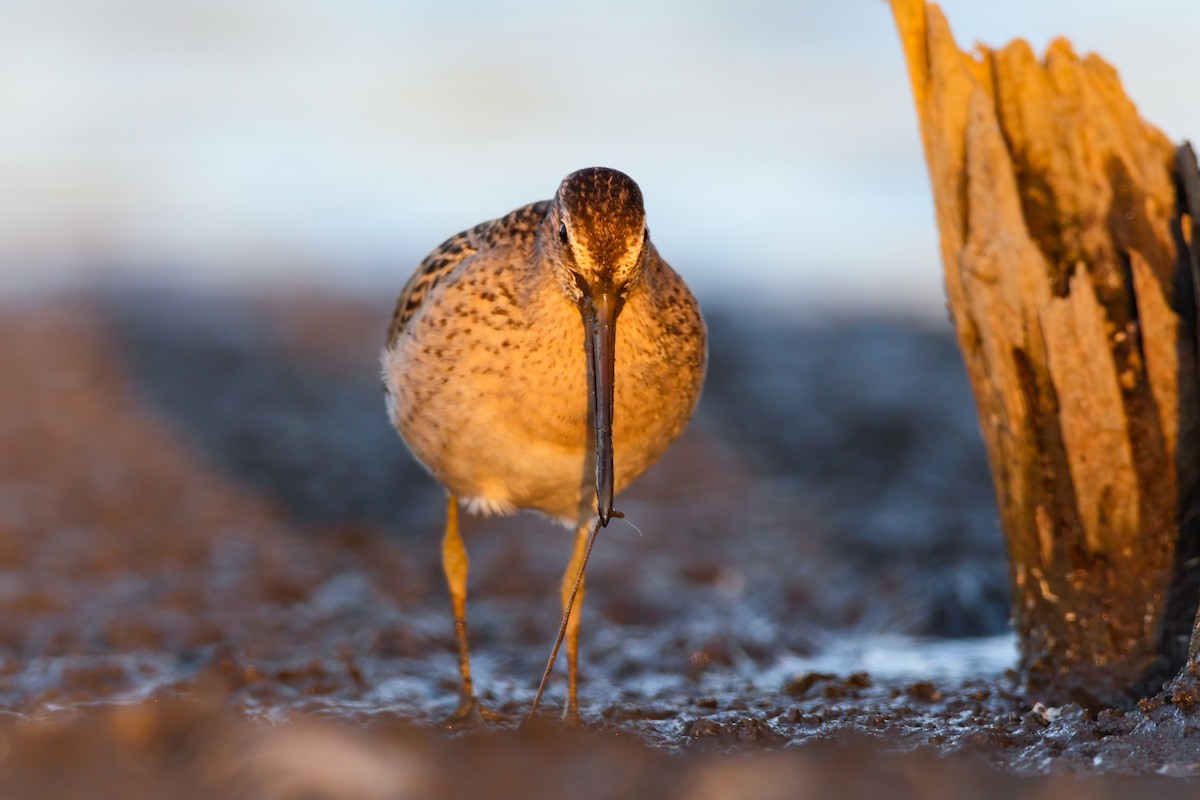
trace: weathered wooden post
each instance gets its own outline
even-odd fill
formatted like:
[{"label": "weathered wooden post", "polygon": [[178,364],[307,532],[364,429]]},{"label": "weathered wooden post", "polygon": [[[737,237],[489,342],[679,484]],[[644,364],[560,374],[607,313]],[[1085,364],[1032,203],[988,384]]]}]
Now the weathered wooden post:
[{"label": "weathered wooden post", "polygon": [[1041,61],[1021,39],[997,50],[960,51],[939,8],[919,0],[891,0],[910,75],[935,202],[949,308],[978,408],[1009,554],[1022,673],[1039,700],[1123,705],[1157,686],[1184,662],[1198,598],[1196,494],[1198,469],[1192,221],[1175,160],[1195,159],[1139,117],[1112,67],[1093,54],[1080,59],[1064,39],[1053,42]]}]

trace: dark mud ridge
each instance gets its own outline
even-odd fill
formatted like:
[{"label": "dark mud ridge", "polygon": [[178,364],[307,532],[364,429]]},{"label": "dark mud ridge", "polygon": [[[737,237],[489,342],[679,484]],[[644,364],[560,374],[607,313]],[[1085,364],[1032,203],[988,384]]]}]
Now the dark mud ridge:
[{"label": "dark mud ridge", "polygon": [[449,735],[440,726],[457,700],[453,638],[438,558],[442,495],[407,455],[384,418],[374,360],[388,311],[384,304],[290,296],[243,299],[130,291],[8,305],[0,318],[0,557],[0,797],[248,797],[863,797],[1192,796],[1200,764],[1196,693],[1183,685],[1139,707],[1103,711],[1041,706],[1014,683],[1005,567],[986,465],[961,367],[947,332],[898,322],[843,322],[805,328],[711,308],[712,373],[697,419],[676,448],[620,503],[629,520],[608,527],[594,554],[583,624],[582,730],[555,724],[562,683],[551,686],[545,716],[518,730],[558,622],[557,585],[570,548],[569,534],[533,517],[465,521],[472,562],[470,613],[478,685],[485,701],[513,721]]}]

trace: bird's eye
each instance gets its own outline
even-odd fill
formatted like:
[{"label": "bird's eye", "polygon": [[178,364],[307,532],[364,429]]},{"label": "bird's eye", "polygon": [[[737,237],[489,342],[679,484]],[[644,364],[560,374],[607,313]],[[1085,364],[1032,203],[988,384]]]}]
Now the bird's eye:
[{"label": "bird's eye", "polygon": [[563,244],[568,244],[569,241],[567,229],[565,223],[561,223],[559,229],[559,235],[560,239]]}]

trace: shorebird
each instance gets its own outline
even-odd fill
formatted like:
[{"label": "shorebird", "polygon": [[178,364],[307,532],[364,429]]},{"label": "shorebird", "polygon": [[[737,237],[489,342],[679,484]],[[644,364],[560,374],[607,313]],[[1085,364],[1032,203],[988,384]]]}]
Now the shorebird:
[{"label": "shorebird", "polygon": [[534,510],[575,529],[574,549],[561,583],[563,622],[538,693],[540,697],[563,637],[567,644],[568,694],[563,717],[577,723],[578,634],[586,561],[599,529],[620,513],[613,509],[613,497],[655,463],[684,428],[698,400],[707,364],[706,329],[697,302],[680,276],[661,258],[650,239],[640,188],[630,177],[611,168],[587,168],[566,176],[551,200],[529,204],[449,238],[423,260],[400,293],[380,359],[390,420],[414,455],[449,493],[442,556],[453,611],[461,677],[461,701],[452,721],[496,717],[477,700],[471,676],[466,611],[468,556],[458,528],[458,505],[484,515]]}]

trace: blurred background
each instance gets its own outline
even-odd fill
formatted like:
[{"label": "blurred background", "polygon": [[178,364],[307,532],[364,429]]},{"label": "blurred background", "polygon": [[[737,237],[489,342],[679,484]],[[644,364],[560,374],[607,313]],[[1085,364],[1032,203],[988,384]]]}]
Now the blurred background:
[{"label": "blurred background", "polygon": [[[656,242],[702,295],[784,307],[893,308],[936,314],[942,305],[931,205],[906,78],[888,9],[884,2],[621,2],[586,8],[555,2],[518,3],[295,0],[5,0],[0,36],[0,290],[77,284],[116,273],[182,284],[309,284],[390,296],[425,252],[452,232],[552,193],[561,176],[586,164],[617,166],[642,183]],[[1014,2],[994,4],[949,0],[942,5],[960,42],[1002,43],[1023,35],[1040,51],[1053,35],[1067,33],[1081,51],[1096,50],[1116,66],[1145,116],[1178,140],[1200,128],[1200,107],[1186,100],[1188,83],[1180,61],[1200,23],[1200,6],[1187,0]]]},{"label": "blurred background", "polygon": [[[438,560],[444,498],[390,430],[379,395],[377,356],[394,297],[424,254],[452,233],[551,194],[565,173],[593,163],[621,168],[641,183],[656,244],[696,290],[710,324],[711,372],[696,419],[672,451],[620,500],[629,521],[609,526],[592,562],[584,621],[583,714],[674,747],[689,741],[695,719],[718,719],[729,736],[796,742],[855,725],[941,745],[962,733],[963,708],[1019,729],[1022,701],[967,682],[996,679],[1012,663],[1007,570],[975,410],[944,311],[932,208],[904,64],[884,2],[428,3],[381,0],[0,0],[0,512],[0,704],[27,717],[92,703],[204,697],[259,718],[443,719],[457,703],[454,637]],[[1200,130],[1200,109],[1180,56],[1193,50],[1200,5],[1191,0],[948,2],[942,3],[960,43],[1028,37],[1039,51],[1059,32],[1115,64],[1144,115],[1177,140]],[[477,681],[486,702],[517,715],[527,706],[558,620],[557,589],[571,537],[542,519],[466,520],[472,563],[471,619]],[[914,721],[914,696],[942,722]],[[810,675],[872,672],[836,685]],[[763,728],[744,727],[746,708],[762,708]]]}]

